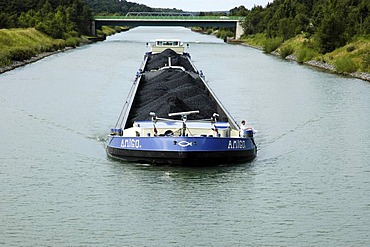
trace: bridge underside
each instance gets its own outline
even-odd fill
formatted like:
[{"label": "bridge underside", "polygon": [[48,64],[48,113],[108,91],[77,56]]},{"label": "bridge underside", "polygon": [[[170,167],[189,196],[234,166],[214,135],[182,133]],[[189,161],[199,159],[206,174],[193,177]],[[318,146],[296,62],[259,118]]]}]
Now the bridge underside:
[{"label": "bridge underside", "polygon": [[148,26],[173,26],[194,27],[227,27],[235,29],[235,39],[239,39],[242,34],[242,30],[239,21],[231,20],[130,20],[104,19],[94,20],[93,27],[93,33],[96,29],[100,29],[103,26],[125,26],[129,27]]}]

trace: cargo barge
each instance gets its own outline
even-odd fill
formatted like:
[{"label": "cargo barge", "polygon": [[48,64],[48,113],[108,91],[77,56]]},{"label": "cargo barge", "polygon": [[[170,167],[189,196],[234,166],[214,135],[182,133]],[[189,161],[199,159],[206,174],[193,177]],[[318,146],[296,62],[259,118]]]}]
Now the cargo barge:
[{"label": "cargo barge", "polygon": [[151,164],[161,164],[195,166],[241,163],[252,160],[256,157],[257,149],[253,135],[253,129],[241,129],[236,122],[221,103],[208,85],[202,72],[196,68],[191,59],[190,54],[185,51],[185,47],[180,40],[157,39],[149,52],[145,53],[143,61],[138,71],[120,115],[114,128],[112,128],[107,140],[106,149],[108,155],[113,158],[140,163]]}]

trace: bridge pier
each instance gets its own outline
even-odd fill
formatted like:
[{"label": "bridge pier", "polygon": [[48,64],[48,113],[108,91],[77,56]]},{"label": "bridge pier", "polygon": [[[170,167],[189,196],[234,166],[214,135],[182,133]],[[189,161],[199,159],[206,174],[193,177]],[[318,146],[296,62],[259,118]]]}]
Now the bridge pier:
[{"label": "bridge pier", "polygon": [[237,21],[236,24],[235,35],[235,39],[238,40],[239,40],[244,33],[244,30],[243,29],[240,21]]},{"label": "bridge pier", "polygon": [[94,19],[91,23],[91,34],[94,36],[96,36],[96,23]]}]

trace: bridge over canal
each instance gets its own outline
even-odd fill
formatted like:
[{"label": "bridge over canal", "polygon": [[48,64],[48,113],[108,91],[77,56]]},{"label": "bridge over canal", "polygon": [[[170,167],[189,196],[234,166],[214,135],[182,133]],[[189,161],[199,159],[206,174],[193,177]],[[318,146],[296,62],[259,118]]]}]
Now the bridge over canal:
[{"label": "bridge over canal", "polygon": [[92,23],[92,29],[94,34],[96,33],[96,29],[99,29],[103,26],[125,26],[129,27],[148,26],[172,26],[195,27],[229,27],[234,28],[235,32],[235,39],[240,39],[241,35],[243,34],[243,30],[241,24],[242,17],[234,16],[196,16],[188,13],[152,12],[131,12],[124,16],[96,16]]}]

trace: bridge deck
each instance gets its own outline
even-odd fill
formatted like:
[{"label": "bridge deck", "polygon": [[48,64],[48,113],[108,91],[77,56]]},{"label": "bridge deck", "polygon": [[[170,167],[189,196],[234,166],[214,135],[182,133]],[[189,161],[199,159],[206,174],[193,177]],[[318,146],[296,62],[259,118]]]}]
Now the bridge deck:
[{"label": "bridge deck", "polygon": [[93,33],[95,33],[95,30],[100,28],[103,26],[127,26],[131,27],[146,26],[166,26],[203,27],[226,27],[235,28],[235,38],[239,39],[243,33],[240,23],[242,21],[242,17],[238,16],[204,16],[182,15],[177,16],[175,15],[153,15],[149,16],[137,15],[127,15],[125,16],[95,16],[93,23]]},{"label": "bridge deck", "polygon": [[161,20],[210,20],[215,21],[213,20],[226,21],[239,21],[243,19],[243,17],[237,16],[198,16],[184,15],[180,16],[168,15],[153,15],[149,16],[137,15],[138,16],[132,15],[127,15],[125,16],[96,16],[95,15],[94,20],[108,20],[106,19],[113,20],[152,20],[150,19],[156,20],[158,19]]}]

